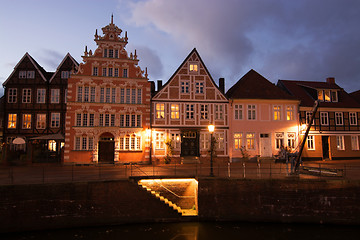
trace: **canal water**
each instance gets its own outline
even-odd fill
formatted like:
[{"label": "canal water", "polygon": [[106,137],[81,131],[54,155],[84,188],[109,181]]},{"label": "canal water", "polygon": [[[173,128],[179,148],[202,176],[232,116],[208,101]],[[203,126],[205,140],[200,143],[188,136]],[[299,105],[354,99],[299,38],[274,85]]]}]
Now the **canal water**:
[{"label": "canal water", "polygon": [[68,229],[48,231],[26,232],[20,233],[2,234],[0,239],[5,240],[25,240],[29,239],[64,240],[80,239],[85,240],[89,239],[104,240],[130,240],[134,239],[163,240],[228,240],[232,239],[241,240],[279,240],[284,239],[297,240],[324,239],[328,240],[339,239],[344,239],[349,240],[356,239],[360,239],[360,226],[325,225],[311,224],[313,225],[295,224],[238,223],[231,222],[227,223],[209,222],[188,222],[186,223],[166,223],[144,224],[138,224],[103,227],[98,227],[75,229]]}]

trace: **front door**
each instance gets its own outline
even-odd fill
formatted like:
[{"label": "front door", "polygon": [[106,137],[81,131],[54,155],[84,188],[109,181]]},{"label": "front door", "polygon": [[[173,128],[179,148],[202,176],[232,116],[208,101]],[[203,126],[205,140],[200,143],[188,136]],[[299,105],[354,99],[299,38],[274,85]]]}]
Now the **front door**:
[{"label": "front door", "polygon": [[322,147],[323,155],[323,159],[329,159],[329,136],[322,136]]},{"label": "front door", "polygon": [[182,157],[191,156],[199,156],[199,133],[196,131],[185,131],[183,132],[182,133],[181,151],[181,155]]},{"label": "front door", "polygon": [[112,163],[114,162],[115,144],[114,137],[112,134],[108,133],[105,133],[100,136],[100,139],[98,147],[98,162],[101,163]]},{"label": "front door", "polygon": [[272,151],[271,140],[269,134],[265,133],[261,133],[263,134],[260,134],[260,156],[263,157],[271,157],[272,155]]}]

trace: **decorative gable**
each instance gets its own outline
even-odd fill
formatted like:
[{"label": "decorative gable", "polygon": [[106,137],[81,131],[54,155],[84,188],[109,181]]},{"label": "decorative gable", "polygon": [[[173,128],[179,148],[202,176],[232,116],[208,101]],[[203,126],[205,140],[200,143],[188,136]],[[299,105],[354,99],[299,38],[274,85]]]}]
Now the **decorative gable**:
[{"label": "decorative gable", "polygon": [[161,100],[198,101],[227,101],[226,97],[221,92],[213,80],[195,47],[169,80],[162,88],[153,98],[153,100]]}]

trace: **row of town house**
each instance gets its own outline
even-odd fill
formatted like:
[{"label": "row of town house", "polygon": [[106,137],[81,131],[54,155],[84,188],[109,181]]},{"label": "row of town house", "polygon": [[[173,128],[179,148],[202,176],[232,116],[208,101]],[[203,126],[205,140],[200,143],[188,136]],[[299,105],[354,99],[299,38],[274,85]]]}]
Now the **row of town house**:
[{"label": "row of town house", "polygon": [[97,48],[94,52],[85,48],[83,63],[79,64],[68,53],[55,72],[46,72],[27,52],[4,83],[3,113],[3,162],[10,162],[16,159],[30,162],[60,162],[64,164],[125,163],[151,163],[165,158],[171,150],[172,159],[185,162],[205,162],[209,160],[210,137],[208,125],[215,125],[215,161],[239,161],[247,155],[251,157],[270,158],[276,156],[281,148],[285,147],[293,152],[298,151],[315,102],[320,102],[302,154],[303,159],[331,160],[360,158],[359,142],[360,130],[360,114],[359,91],[349,94],[336,84],[334,78],[328,78],[325,82],[279,80],[276,86],[254,70],[248,72],[225,93],[225,79],[220,78],[217,86],[196,49],[193,49],[171,77],[163,86],[159,80],[156,92],[154,82],[149,81],[147,73],[138,66],[139,60],[136,51],[129,54],[125,49],[128,42],[127,34],[121,36],[122,30],[117,27],[111,18],[111,23],[102,28],[103,35],[94,34]]}]

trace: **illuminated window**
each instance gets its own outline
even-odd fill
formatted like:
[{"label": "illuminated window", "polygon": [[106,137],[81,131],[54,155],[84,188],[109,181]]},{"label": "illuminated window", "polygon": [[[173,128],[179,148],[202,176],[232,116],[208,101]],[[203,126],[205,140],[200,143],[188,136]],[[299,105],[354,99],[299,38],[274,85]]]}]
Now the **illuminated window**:
[{"label": "illuminated window", "polygon": [[157,103],[156,106],[156,118],[159,119],[163,119],[165,115],[165,104],[161,103]]},{"label": "illuminated window", "polygon": [[290,121],[294,120],[294,106],[287,106],[286,109],[286,118],[289,122]]},{"label": "illuminated window", "polygon": [[234,105],[234,116],[235,120],[242,120],[243,118],[243,105],[239,105],[238,104]]},{"label": "illuminated window", "polygon": [[159,133],[158,131],[155,135],[155,148],[158,149],[165,149],[164,138],[164,133]]},{"label": "illuminated window", "polygon": [[320,124],[323,125],[329,125],[328,116],[328,112],[320,112]]},{"label": "illuminated window", "polygon": [[49,140],[48,143],[48,150],[51,151],[56,151],[56,141],[54,140]]},{"label": "illuminated window", "polygon": [[315,150],[315,140],[313,135],[308,135],[307,140],[307,149],[310,150]]},{"label": "illuminated window", "polygon": [[338,125],[343,125],[343,113],[341,112],[336,112],[335,115],[335,124]]},{"label": "illuminated window", "polygon": [[60,101],[60,89],[51,89],[51,103],[59,103]]},{"label": "illuminated window", "polygon": [[273,117],[275,118],[272,118],[276,121],[282,120],[281,119],[281,106],[280,106],[276,105],[278,106],[273,106]]},{"label": "illuminated window", "polygon": [[31,114],[23,114],[22,117],[22,128],[25,129],[31,129]]},{"label": "illuminated window", "polygon": [[323,101],[324,101],[323,90],[318,90],[318,100]]},{"label": "illuminated window", "polygon": [[16,103],[17,101],[17,89],[15,88],[9,88],[8,95],[8,103]]},{"label": "illuminated window", "polygon": [[22,100],[23,103],[31,103],[31,89],[23,89],[23,93]]},{"label": "illuminated window", "polygon": [[350,125],[357,125],[357,113],[355,112],[350,112],[349,115],[349,119]]},{"label": "illuminated window", "polygon": [[179,119],[179,104],[171,104],[171,119]]},{"label": "illuminated window", "polygon": [[181,93],[189,93],[189,82],[187,81],[181,81],[180,85],[181,83]]},{"label": "illuminated window", "polygon": [[46,89],[37,89],[37,103],[45,103],[46,93]]},{"label": "illuminated window", "polygon": [[10,129],[14,129],[16,128],[17,120],[17,114],[8,114],[8,128]]},{"label": "illuminated window", "polygon": [[287,136],[288,145],[287,143],[288,148],[293,149],[295,149],[295,133],[288,133]]},{"label": "illuminated window", "polygon": [[234,146],[235,150],[240,150],[242,146],[242,133],[234,133]]},{"label": "illuminated window", "polygon": [[331,100],[330,90],[324,90],[324,101],[328,102],[332,101]]},{"label": "illuminated window", "polygon": [[186,119],[193,119],[194,117],[194,105],[192,104],[186,104]]},{"label": "illuminated window", "polygon": [[189,66],[190,70],[190,72],[197,72],[198,70],[198,65],[196,64],[190,64],[190,68]]},{"label": "illuminated window", "polygon": [[352,150],[359,150],[359,137],[357,136],[351,136],[351,142]]},{"label": "illuminated window", "polygon": [[200,109],[200,115],[201,119],[208,119],[208,105],[204,104],[201,104]]},{"label": "illuminated window", "polygon": [[344,136],[336,136],[337,148],[339,150],[345,150],[344,140]]},{"label": "illuminated window", "polygon": [[255,134],[253,133],[247,133],[246,136],[246,148],[252,150],[250,149],[255,149]]},{"label": "illuminated window", "polygon": [[121,150],[132,151],[141,150],[141,137],[133,134],[134,135],[128,135],[119,138],[119,149]]},{"label": "illuminated window", "polygon": [[36,127],[38,129],[45,129],[46,127],[46,114],[37,114]]},{"label": "illuminated window", "polygon": [[247,119],[250,120],[256,120],[256,105],[249,105],[247,106],[248,114]]},{"label": "illuminated window", "polygon": [[279,148],[284,147],[284,133],[278,132],[276,133],[275,134],[275,149],[281,149]]}]

